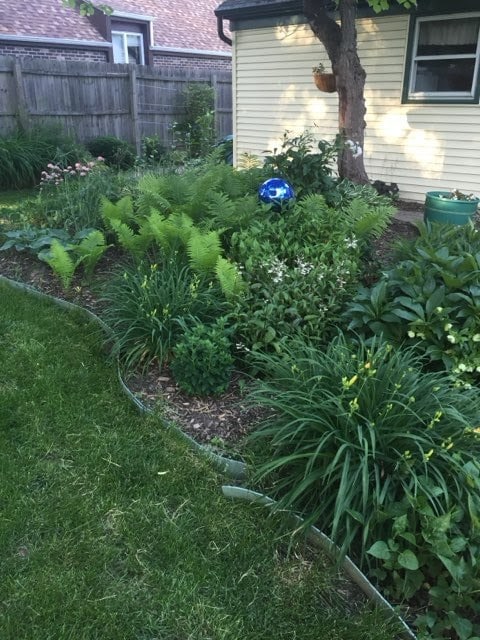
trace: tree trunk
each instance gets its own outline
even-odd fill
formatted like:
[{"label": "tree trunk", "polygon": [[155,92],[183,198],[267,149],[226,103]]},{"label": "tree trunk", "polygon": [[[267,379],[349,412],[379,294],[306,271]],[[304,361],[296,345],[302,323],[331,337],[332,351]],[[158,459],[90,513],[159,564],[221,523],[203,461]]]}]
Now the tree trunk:
[{"label": "tree trunk", "polygon": [[327,13],[325,0],[304,0],[304,11],[314,35],[323,43],[332,65],[332,70],[335,75],[339,102],[338,112],[339,132],[342,138],[347,144],[341,148],[338,158],[338,170],[341,178],[346,178],[361,184],[370,182],[365,169],[363,154],[366,110],[364,96],[364,90],[366,74],[360,62],[357,50],[357,37],[355,21],[357,0],[339,0],[340,25]]}]

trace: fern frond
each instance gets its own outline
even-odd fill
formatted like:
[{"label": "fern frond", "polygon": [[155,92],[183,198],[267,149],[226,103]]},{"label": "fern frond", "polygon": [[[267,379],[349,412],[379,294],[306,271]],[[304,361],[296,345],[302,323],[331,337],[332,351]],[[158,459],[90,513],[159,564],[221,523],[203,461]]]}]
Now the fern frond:
[{"label": "fern frond", "polygon": [[354,199],[347,208],[344,214],[346,218],[350,219],[355,235],[360,238],[365,239],[372,236],[379,237],[387,227],[394,213],[394,208],[388,205],[377,206],[373,206],[360,199]]},{"label": "fern frond", "polygon": [[139,181],[137,186],[138,190],[138,195],[136,201],[137,211],[140,216],[148,216],[152,208],[167,213],[171,211],[172,205],[166,196],[167,188],[165,181],[165,177],[149,173],[144,175]]},{"label": "fern frond", "polygon": [[53,270],[55,274],[61,281],[63,287],[66,291],[70,287],[74,272],[77,265],[72,259],[67,248],[60,243],[57,239],[53,239],[49,253],[45,258],[45,260]]},{"label": "fern frond", "polygon": [[119,244],[126,250],[136,256],[140,256],[145,253],[152,240],[152,236],[143,225],[140,229],[140,233],[136,234],[134,232],[129,226],[116,220],[112,220],[110,223],[117,236]]},{"label": "fern frond", "polygon": [[207,233],[202,233],[196,229],[192,231],[187,243],[187,252],[192,270],[202,273],[208,272],[214,269],[222,250],[219,233],[216,231],[211,231]]},{"label": "fern frond", "polygon": [[227,299],[240,294],[244,289],[245,285],[240,272],[235,264],[220,256],[217,260],[215,267],[215,273],[223,293]]},{"label": "fern frond", "polygon": [[103,219],[108,225],[112,220],[116,220],[125,223],[133,218],[133,204],[131,196],[127,195],[120,199],[117,203],[113,203],[105,197],[101,197],[100,210]]},{"label": "fern frond", "polygon": [[210,196],[206,205],[206,210],[211,218],[218,224],[222,225],[229,224],[229,221],[233,219],[235,214],[235,204],[225,193],[219,192],[213,192]]},{"label": "fern frond", "polygon": [[82,263],[84,272],[87,278],[90,279],[93,274],[94,268],[109,246],[106,245],[104,234],[98,230],[93,230],[82,240],[80,244],[74,247],[74,251],[79,257],[77,264]]}]

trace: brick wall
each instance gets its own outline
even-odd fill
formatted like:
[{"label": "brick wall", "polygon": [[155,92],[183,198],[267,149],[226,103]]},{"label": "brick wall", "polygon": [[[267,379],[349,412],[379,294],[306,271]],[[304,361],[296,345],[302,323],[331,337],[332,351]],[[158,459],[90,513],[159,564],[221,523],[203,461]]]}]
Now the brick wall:
[{"label": "brick wall", "polygon": [[[68,47],[26,45],[8,44],[0,42],[0,55],[15,56],[76,61],[107,62],[107,52],[99,50]],[[157,54],[153,53],[153,66],[171,68],[193,68],[231,71],[231,58],[225,58],[214,56],[189,56]]]},{"label": "brick wall", "polygon": [[153,67],[182,68],[192,68],[216,70],[226,71],[230,71],[232,66],[231,58],[222,58],[214,56],[179,56],[159,54],[154,53],[153,60]]},{"label": "brick wall", "polygon": [[99,51],[87,49],[79,49],[67,47],[63,48],[59,47],[24,45],[5,44],[0,42],[0,55],[15,56],[76,61],[107,62],[107,53],[104,51]]}]

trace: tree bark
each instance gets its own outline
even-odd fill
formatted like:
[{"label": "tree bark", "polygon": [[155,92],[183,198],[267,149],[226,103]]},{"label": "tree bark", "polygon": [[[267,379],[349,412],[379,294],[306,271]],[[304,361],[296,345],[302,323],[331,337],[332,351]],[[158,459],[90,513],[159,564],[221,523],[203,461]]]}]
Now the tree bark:
[{"label": "tree bark", "polygon": [[346,178],[361,184],[370,182],[365,169],[363,152],[364,144],[366,106],[364,98],[364,90],[366,75],[359,58],[357,49],[356,14],[356,0],[339,0],[340,26],[327,11],[328,2],[324,0],[304,0],[304,12],[314,34],[324,46],[332,65],[332,70],[335,76],[338,96],[338,115],[339,133],[344,141],[351,141],[355,146],[348,144],[340,149],[338,159],[338,170],[341,178]]}]

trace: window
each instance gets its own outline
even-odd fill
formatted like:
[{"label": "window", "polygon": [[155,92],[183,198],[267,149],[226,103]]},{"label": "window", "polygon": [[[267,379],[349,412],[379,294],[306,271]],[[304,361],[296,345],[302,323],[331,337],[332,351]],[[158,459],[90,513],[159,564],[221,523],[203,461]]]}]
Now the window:
[{"label": "window", "polygon": [[115,63],[122,63],[145,64],[143,35],[140,33],[135,33],[112,31],[113,59]]},{"label": "window", "polygon": [[477,93],[478,72],[480,48],[479,44],[480,22],[480,14],[464,14],[456,16],[439,16],[417,19],[414,30],[412,54],[407,99],[432,102],[473,101]]}]

